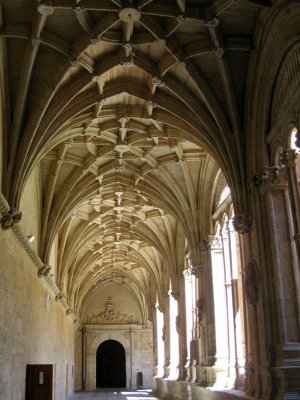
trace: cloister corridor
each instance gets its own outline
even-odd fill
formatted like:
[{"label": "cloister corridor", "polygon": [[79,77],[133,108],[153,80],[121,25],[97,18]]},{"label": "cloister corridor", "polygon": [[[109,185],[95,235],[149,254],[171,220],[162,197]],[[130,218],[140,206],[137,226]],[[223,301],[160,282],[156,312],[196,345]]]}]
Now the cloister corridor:
[{"label": "cloister corridor", "polygon": [[0,0],[0,400],[300,400],[300,0]]}]

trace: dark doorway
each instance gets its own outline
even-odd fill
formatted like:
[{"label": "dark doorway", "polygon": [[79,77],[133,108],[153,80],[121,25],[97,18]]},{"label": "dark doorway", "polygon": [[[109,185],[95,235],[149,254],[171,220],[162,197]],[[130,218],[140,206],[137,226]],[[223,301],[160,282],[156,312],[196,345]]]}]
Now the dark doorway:
[{"label": "dark doorway", "polygon": [[112,340],[107,340],[100,344],[97,350],[96,361],[96,388],[126,388],[126,363],[125,350],[123,346],[118,341]]},{"label": "dark doorway", "polygon": [[53,384],[53,365],[41,365],[27,365],[26,374],[26,387],[25,400],[52,400]]}]

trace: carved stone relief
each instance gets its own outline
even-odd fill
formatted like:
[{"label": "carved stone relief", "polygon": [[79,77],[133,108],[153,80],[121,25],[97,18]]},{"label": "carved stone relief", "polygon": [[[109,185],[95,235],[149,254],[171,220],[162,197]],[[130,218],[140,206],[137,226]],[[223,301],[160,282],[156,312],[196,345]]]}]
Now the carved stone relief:
[{"label": "carved stone relief", "polygon": [[292,149],[288,150],[283,151],[281,158],[283,165],[284,165],[288,168],[294,168],[296,163],[297,155],[297,153]]},{"label": "carved stone relief", "polygon": [[286,172],[284,167],[274,166],[270,167],[264,167],[261,172],[260,174],[255,175],[253,179],[256,186],[261,188],[265,186],[277,183],[285,183],[286,179],[285,172]]},{"label": "carved stone relief", "polygon": [[132,315],[124,314],[115,311],[115,305],[112,301],[112,297],[109,297],[107,302],[105,306],[105,310],[104,311],[97,314],[93,313],[93,314],[87,316],[87,324],[104,324],[102,323],[114,324],[112,323],[118,324],[122,323],[127,324],[133,324],[137,323],[137,322],[133,320],[133,316]]},{"label": "carved stone relief", "polygon": [[235,215],[232,221],[234,229],[239,233],[242,234],[246,234],[250,232],[252,224],[252,215],[250,214],[245,213],[243,214],[239,214]]}]

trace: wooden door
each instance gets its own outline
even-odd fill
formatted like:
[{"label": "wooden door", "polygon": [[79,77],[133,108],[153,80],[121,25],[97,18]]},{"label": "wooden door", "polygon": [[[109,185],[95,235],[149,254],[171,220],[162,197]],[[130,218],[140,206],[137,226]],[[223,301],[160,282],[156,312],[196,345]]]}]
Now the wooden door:
[{"label": "wooden door", "polygon": [[26,400],[52,400],[53,390],[53,365],[46,365],[33,364],[27,365],[26,378]]}]

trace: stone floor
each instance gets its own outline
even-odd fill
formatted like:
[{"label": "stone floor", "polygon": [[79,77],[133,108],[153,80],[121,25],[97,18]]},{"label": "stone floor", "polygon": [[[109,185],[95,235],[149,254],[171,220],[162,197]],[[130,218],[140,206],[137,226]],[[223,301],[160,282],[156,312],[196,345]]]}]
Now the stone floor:
[{"label": "stone floor", "polygon": [[106,400],[158,400],[158,397],[152,394],[150,390],[139,390],[115,389],[117,390],[112,389],[108,390],[109,389],[103,389],[103,390],[75,393],[71,400],[89,400],[93,399]]}]

